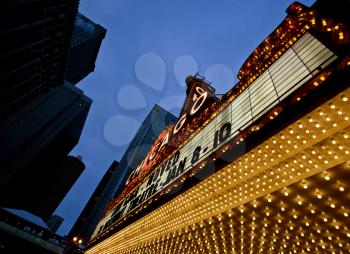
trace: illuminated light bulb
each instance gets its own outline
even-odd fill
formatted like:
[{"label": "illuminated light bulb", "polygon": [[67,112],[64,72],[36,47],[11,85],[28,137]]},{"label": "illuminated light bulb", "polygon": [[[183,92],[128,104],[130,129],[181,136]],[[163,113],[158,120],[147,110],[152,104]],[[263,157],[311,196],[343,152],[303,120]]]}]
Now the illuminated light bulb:
[{"label": "illuminated light bulb", "polygon": [[339,32],[338,35],[340,40],[343,40],[344,39],[344,35],[343,32]]},{"label": "illuminated light bulb", "polygon": [[339,189],[339,191],[343,192],[345,190],[343,186],[340,186]]}]

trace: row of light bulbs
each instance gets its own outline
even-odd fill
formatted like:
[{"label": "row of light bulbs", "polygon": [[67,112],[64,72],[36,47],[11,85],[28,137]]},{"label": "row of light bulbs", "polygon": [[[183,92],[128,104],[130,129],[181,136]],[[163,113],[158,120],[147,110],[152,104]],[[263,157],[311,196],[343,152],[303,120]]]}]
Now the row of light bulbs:
[{"label": "row of light bulbs", "polygon": [[[274,190],[282,185],[287,185],[313,173],[337,164],[349,157],[349,130],[344,127],[349,126],[347,112],[349,112],[348,99],[349,90],[347,90],[329,102],[323,105],[243,156],[217,173],[168,203],[91,249],[91,254],[95,248],[101,252],[109,250],[135,249],[131,246],[139,246],[142,242],[146,243],[180,229],[196,223],[204,218],[208,218],[236,206],[240,203],[245,203]],[[336,205],[330,198],[325,199],[324,193],[314,190],[313,192],[319,200],[327,200],[331,208]],[[335,187],[340,192],[344,191],[346,184],[338,179]],[[307,181],[303,180],[299,184],[304,191],[310,189]],[[287,187],[282,190],[284,196],[288,197],[293,195]],[[322,174],[325,181],[331,181],[332,173]],[[343,205],[343,217],[348,216],[349,212]],[[301,197],[295,200],[299,205],[304,203]],[[273,196],[266,195],[268,201],[273,202]],[[253,202],[254,208],[259,208],[259,202]],[[280,206],[281,213],[288,207]],[[242,206],[243,215],[247,216],[244,212],[246,206]],[[280,158],[275,154],[284,154]],[[291,217],[300,216],[292,213]],[[326,121],[328,116],[331,121]],[[287,144],[290,139],[292,144]],[[310,213],[315,210],[310,208]],[[280,151],[288,147],[288,150]],[[306,143],[300,142],[305,139]],[[338,123],[335,127],[334,123]],[[297,136],[301,138],[293,138]]]}]

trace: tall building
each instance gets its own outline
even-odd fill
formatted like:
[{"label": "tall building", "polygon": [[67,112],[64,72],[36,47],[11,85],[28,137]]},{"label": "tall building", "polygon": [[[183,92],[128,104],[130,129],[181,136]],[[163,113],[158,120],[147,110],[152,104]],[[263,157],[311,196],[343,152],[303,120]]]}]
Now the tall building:
[{"label": "tall building", "polygon": [[68,62],[65,75],[65,79],[71,83],[76,84],[90,73],[94,71],[96,59],[102,42],[106,34],[106,29],[100,25],[96,24],[86,17],[79,12],[75,21],[73,33],[70,45],[69,53]]},{"label": "tall building", "polygon": [[[75,64],[75,71],[84,72],[93,70],[94,63],[101,41],[105,34],[105,30],[97,25],[91,28],[92,22],[81,22],[87,18],[81,16],[77,17],[79,0],[55,0],[51,1],[41,0],[5,0],[0,2],[0,20],[2,24],[0,34],[2,43],[0,49],[0,118],[0,145],[1,149],[0,162],[0,192],[8,194],[0,196],[0,206],[21,209],[28,211],[47,220],[85,168],[83,162],[77,158],[67,155],[78,142],[91,104],[91,99],[85,96],[82,91],[76,88],[65,80],[66,69],[69,57]],[[82,69],[83,63],[90,66]]]},{"label": "tall building", "polygon": [[[46,219],[52,215],[47,212],[56,205],[50,206],[43,203],[39,206],[40,199],[45,200],[45,193],[44,189],[40,190],[40,186],[43,186],[60,178],[59,174],[66,172],[70,174],[69,172],[62,169],[68,166],[67,170],[70,170],[70,162],[77,164],[83,164],[79,159],[76,163],[77,158],[65,157],[78,142],[91,104],[91,100],[83,94],[81,90],[66,82],[65,85],[52,88],[49,93],[38,97],[29,104],[0,123],[0,147],[2,147],[2,152],[0,156],[1,169],[0,174],[0,186],[1,192],[9,194],[0,196],[0,203],[3,207],[7,207],[21,209],[36,210],[35,214]],[[67,175],[67,184],[71,182],[70,176]],[[57,189],[62,191],[65,187],[63,186]],[[31,190],[38,195],[31,195]],[[38,212],[41,207],[43,212]],[[62,167],[60,170],[56,167]]]},{"label": "tall building", "polygon": [[1,85],[0,94],[0,121],[25,106],[41,95],[46,93],[52,88],[63,84],[65,70],[73,27],[78,7],[78,0],[55,0],[51,1],[41,0],[2,0],[0,4],[0,20],[1,24],[0,33],[1,38],[0,57],[0,81]]},{"label": "tall building", "polygon": [[99,200],[109,181],[112,176],[117,168],[118,164],[118,161],[113,161],[98,185],[90,198],[67,236],[71,239],[75,237],[82,240],[85,245],[88,242],[91,236],[91,232],[95,229],[96,224],[89,223],[90,220],[95,217],[95,211],[98,210],[98,204]]},{"label": "tall building", "polygon": [[46,224],[48,227],[52,232],[56,233],[58,229],[61,225],[64,220],[63,218],[57,215],[53,215],[47,220]]},{"label": "tall building", "polygon": [[[79,157],[67,156],[66,157],[56,162],[57,165],[50,164],[44,169],[40,170],[40,176],[32,177],[33,172],[27,178],[31,180],[27,188],[29,194],[24,194],[30,202],[21,202],[20,206],[23,208],[24,203],[26,207],[23,209],[39,216],[48,222],[52,214],[56,209],[84,170],[85,169],[85,165]],[[35,198],[30,198],[34,196]],[[50,170],[46,169],[50,168]]]},{"label": "tall building", "polygon": [[277,28],[252,52],[238,73],[239,82],[218,100],[206,105],[211,90],[195,76],[187,78],[197,82],[192,87],[178,121],[174,127],[166,128],[159,136],[147,155],[136,178],[132,180],[98,224],[85,254],[129,253],[340,253],[349,251],[350,222],[349,218],[350,170],[350,24],[340,22],[336,12],[325,17],[315,4],[311,9],[295,1],[287,10],[287,16]]},{"label": "tall building", "polygon": [[151,146],[160,133],[162,132],[164,128],[170,124],[174,124],[177,120],[177,117],[176,117],[158,105],[155,105],[152,109],[139,128],[136,134],[133,139],[130,143],[120,162],[116,171],[113,177],[114,181],[112,189],[113,189],[111,198],[116,197],[124,188],[128,178],[130,175],[138,166],[147,154]]},{"label": "tall building", "polygon": [[[85,223],[84,230],[80,230],[80,235],[87,243],[95,229],[97,224],[106,208],[120,189],[123,189],[127,178],[137,166],[139,162],[143,160],[154,141],[154,140],[164,128],[166,126],[170,123],[175,122],[177,118],[161,107],[157,105],[155,105],[140,126],[137,132],[128,147],[121,160],[114,171],[103,191],[100,195],[97,203],[96,203],[93,211]],[[70,233],[73,234],[74,230]]]}]

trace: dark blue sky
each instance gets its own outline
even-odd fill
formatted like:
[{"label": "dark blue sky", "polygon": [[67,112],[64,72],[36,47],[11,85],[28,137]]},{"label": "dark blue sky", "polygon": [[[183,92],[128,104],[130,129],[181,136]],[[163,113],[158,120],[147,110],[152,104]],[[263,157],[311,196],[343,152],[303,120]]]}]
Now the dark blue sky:
[{"label": "dark blue sky", "polygon": [[[258,45],[285,17],[285,10],[294,1],[288,0],[180,0],[173,1],[168,0],[101,0],[95,1],[81,0],[80,12],[107,29],[107,34],[102,44],[96,64],[96,71],[80,82],[79,87],[94,100],[80,142],[73,151],[72,155],[81,155],[86,166],[85,170],[57,210],[57,214],[64,217],[65,221],[59,230],[59,234],[67,234],[103,175],[112,161],[121,158],[138,126],[156,103],[177,114],[183,102],[185,92],[184,77],[197,71],[212,82],[218,93],[226,93],[237,81],[236,75],[243,62]],[[303,3],[310,6],[314,0],[302,0]]]}]

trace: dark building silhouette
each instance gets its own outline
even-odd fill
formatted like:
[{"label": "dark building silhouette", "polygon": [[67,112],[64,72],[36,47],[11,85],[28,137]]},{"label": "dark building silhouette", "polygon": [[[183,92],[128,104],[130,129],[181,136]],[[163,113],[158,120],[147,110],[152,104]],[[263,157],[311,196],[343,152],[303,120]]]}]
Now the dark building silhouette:
[{"label": "dark building silhouette", "polygon": [[[49,169],[51,170],[42,170],[39,176],[31,181],[30,185],[34,185],[30,192],[32,192],[30,196],[34,195],[37,197],[34,201],[30,199],[30,203],[26,204],[28,208],[24,209],[43,218],[48,222],[52,214],[64,198],[81,174],[85,168],[84,164],[79,157],[69,156],[59,161],[56,165],[52,165]],[[45,179],[44,181],[41,179]]]},{"label": "dark building silhouette", "polygon": [[36,98],[46,93],[52,88],[63,84],[65,69],[72,32],[78,6],[78,0],[54,0],[50,1],[42,0],[2,0],[0,3],[0,24],[1,22],[0,35],[1,44],[0,51],[0,120],[10,115],[31,102]]},{"label": "dark building silhouette", "polygon": [[52,232],[56,233],[58,229],[61,225],[64,220],[63,218],[57,215],[53,215],[47,220],[46,224],[48,227]]},{"label": "dark building silhouette", "polygon": [[65,75],[65,79],[71,83],[76,84],[90,73],[94,71],[95,67],[95,63],[102,41],[104,38],[107,30],[100,25],[96,24],[86,17],[79,12],[76,18],[72,37],[70,45],[69,53],[68,62]]},{"label": "dark building silhouette", "polygon": [[[77,164],[83,164],[80,160],[66,156],[78,142],[92,101],[83,94],[81,90],[66,82],[65,85],[53,88],[48,94],[39,97],[29,104],[0,123],[0,146],[2,150],[0,157],[1,168],[0,175],[0,190],[9,194],[0,197],[0,204],[5,207],[27,210],[47,220],[59,203],[58,197],[64,196],[76,179],[72,182],[71,177],[62,168]],[[53,182],[59,179],[63,182],[67,181],[69,188],[56,186],[61,194],[56,193],[57,199],[48,203],[49,190],[44,187],[49,188],[53,186]]]},{"label": "dark building silhouette", "polygon": [[[144,158],[154,141],[163,129],[170,123],[176,122],[177,118],[173,115],[158,105],[155,105],[143,122],[128,147],[117,167],[109,178],[110,178],[98,200],[93,211],[85,223],[84,229],[79,232],[79,235],[86,241],[90,240],[95,228],[108,204],[119,191],[123,189],[128,177]],[[74,227],[69,235],[74,237],[73,233],[78,233]]]},{"label": "dark building silhouette", "polygon": [[77,18],[79,0],[5,0],[0,2],[0,38],[1,42],[0,53],[0,143],[1,150],[0,157],[0,192],[7,194],[0,196],[0,206],[24,210],[32,213],[47,221],[79,176],[85,167],[81,160],[71,156],[67,156],[79,140],[91,103],[91,99],[85,96],[82,91],[76,88],[66,80],[65,76],[75,84],[94,69],[96,57],[102,40],[105,36],[106,30],[80,14]]},{"label": "dark building silhouette", "polygon": [[114,173],[118,165],[118,161],[113,161],[92,195],[82,211],[80,215],[67,236],[71,239],[75,237],[81,239],[85,244],[89,239],[91,230],[93,230],[95,226],[88,223],[95,215],[95,210],[99,208],[96,205],[107,185],[111,177]]}]

